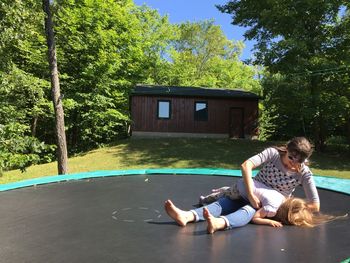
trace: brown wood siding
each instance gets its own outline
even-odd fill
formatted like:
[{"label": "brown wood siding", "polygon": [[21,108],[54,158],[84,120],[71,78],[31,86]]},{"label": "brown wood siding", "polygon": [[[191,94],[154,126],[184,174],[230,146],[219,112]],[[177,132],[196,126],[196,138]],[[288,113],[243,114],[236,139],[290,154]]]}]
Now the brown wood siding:
[{"label": "brown wood siding", "polygon": [[[242,108],[244,111],[244,135],[254,135],[257,123],[258,115],[258,99],[245,99],[235,98],[229,99],[225,98],[181,97],[149,96],[141,96],[137,95],[131,98],[132,131],[155,132],[171,132],[194,133],[214,133],[229,134],[230,112],[230,108]],[[194,121],[194,106],[196,101],[203,101],[207,102],[208,108],[208,121]],[[167,100],[171,101],[171,119],[157,119],[157,104],[158,100]]]}]

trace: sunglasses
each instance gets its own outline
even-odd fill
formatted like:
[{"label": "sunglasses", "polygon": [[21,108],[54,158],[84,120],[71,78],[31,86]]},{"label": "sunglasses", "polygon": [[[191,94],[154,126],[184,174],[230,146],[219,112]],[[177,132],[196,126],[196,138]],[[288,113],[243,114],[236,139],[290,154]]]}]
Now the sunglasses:
[{"label": "sunglasses", "polygon": [[302,163],[302,161],[298,158],[291,155],[288,155],[288,158],[294,163]]}]

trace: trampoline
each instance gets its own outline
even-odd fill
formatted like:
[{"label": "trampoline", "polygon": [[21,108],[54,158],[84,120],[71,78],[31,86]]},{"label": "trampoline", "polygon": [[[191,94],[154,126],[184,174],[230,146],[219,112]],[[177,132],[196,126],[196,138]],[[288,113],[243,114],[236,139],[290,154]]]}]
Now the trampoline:
[{"label": "trampoline", "polygon": [[[123,176],[108,176],[116,173],[110,172],[107,177],[97,177],[105,174],[98,172],[73,177],[82,180],[68,180],[64,177],[55,177],[58,182],[40,185],[37,180],[23,185],[38,184],[30,187],[12,184],[3,186],[0,193],[0,262],[145,262],[294,262],[349,262],[350,254],[350,219],[337,220],[314,228],[303,228],[291,226],[285,226],[281,228],[250,224],[244,227],[226,231],[220,231],[211,236],[206,233],[206,222],[189,224],[185,227],[179,227],[168,217],[163,208],[164,201],[171,198],[178,207],[190,210],[197,202],[199,195],[208,192],[213,188],[232,184],[238,177],[210,175],[206,176],[185,170],[182,174],[158,174],[161,172]],[[344,192],[349,191],[349,180],[345,180],[345,190],[337,192],[319,188],[322,212],[335,215],[342,215],[350,211],[350,195]],[[303,197],[303,189],[297,189],[295,196]]]}]

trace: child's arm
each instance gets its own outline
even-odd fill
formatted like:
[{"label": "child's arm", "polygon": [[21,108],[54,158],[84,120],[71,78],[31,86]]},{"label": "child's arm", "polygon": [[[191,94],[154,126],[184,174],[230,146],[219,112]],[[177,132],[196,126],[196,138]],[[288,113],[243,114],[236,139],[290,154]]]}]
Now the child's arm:
[{"label": "child's arm", "polygon": [[263,218],[253,218],[252,221],[254,224],[269,225],[275,227],[281,227],[283,226],[282,223],[279,222],[271,219]]},{"label": "child's arm", "polygon": [[254,224],[269,225],[275,227],[281,227],[283,226],[282,223],[279,222],[271,219],[265,218],[266,217],[266,213],[263,209],[259,209],[255,214],[252,220],[252,221]]}]

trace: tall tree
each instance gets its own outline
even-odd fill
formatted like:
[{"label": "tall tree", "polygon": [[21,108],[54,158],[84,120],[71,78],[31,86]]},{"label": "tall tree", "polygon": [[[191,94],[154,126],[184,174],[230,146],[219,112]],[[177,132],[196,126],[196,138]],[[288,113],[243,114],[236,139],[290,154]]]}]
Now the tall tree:
[{"label": "tall tree", "polygon": [[[255,63],[264,65],[267,71],[273,74],[279,74],[283,77],[275,78],[274,83],[279,79],[278,86],[284,87],[284,92],[274,92],[273,88],[264,87],[264,92],[266,96],[272,99],[271,93],[279,98],[273,98],[275,108],[286,116],[285,125],[281,127],[285,130],[293,130],[300,134],[308,130],[308,135],[312,137],[318,149],[324,149],[326,138],[333,133],[335,123],[339,116],[343,116],[346,111],[346,104],[344,100],[336,101],[331,99],[340,95],[346,97],[345,89],[340,86],[335,87],[336,83],[335,79],[343,78],[344,66],[338,57],[334,55],[334,51],[340,43],[338,38],[335,34],[336,30],[345,20],[342,10],[349,11],[349,2],[344,0],[335,0],[325,1],[311,0],[299,1],[287,0],[269,1],[265,0],[259,1],[250,0],[246,1],[233,0],[218,8],[223,12],[232,14],[233,24],[249,27],[245,34],[246,39],[256,40],[256,58]],[[342,51],[343,55],[350,48],[347,44]],[[326,119],[334,121],[331,125],[327,125]],[[309,129],[304,129],[303,124],[307,125]],[[295,101],[299,101],[297,108]],[[288,129],[293,125],[295,129]],[[277,133],[276,136],[285,136]],[[285,103],[290,106],[288,110]],[[294,97],[288,98],[291,94]]]},{"label": "tall tree", "polygon": [[68,123],[67,139],[72,148],[79,151],[117,140],[126,135],[127,124],[130,122],[129,118],[128,95],[134,84],[142,82],[150,78],[160,79],[154,69],[161,63],[160,54],[165,48],[168,35],[172,33],[168,28],[169,23],[167,18],[163,18],[156,12],[146,7],[136,7],[132,0],[117,1],[113,0],[86,0],[82,1],[58,0],[56,8],[55,25],[58,51],[60,56],[61,87],[65,94],[66,119]]},{"label": "tall tree", "polygon": [[43,59],[45,56],[45,37],[43,27],[43,17],[42,5],[34,0],[20,1],[2,0],[0,6],[0,171],[18,168],[23,170],[29,165],[52,160],[53,145],[44,144],[45,136],[41,129],[45,120],[45,124],[49,123],[52,112],[49,101],[47,98],[49,84],[45,79],[45,74],[47,74],[47,67]]},{"label": "tall tree", "polygon": [[350,63],[350,3],[347,3],[347,6],[342,9],[342,13],[341,18],[334,31],[335,39],[337,39],[337,44],[333,50],[333,55],[342,66],[337,72],[341,74],[342,78],[334,78],[335,84],[338,87],[342,87],[343,91],[340,93],[344,95],[340,99],[344,101],[345,108],[343,121],[345,125],[346,136],[350,145],[350,69],[349,71]]},{"label": "tall tree", "polygon": [[239,57],[243,48],[243,43],[239,41],[234,41],[227,39],[220,27],[214,24],[213,20],[192,23],[188,22],[177,25],[177,38],[173,40],[169,50],[170,66],[167,84],[174,85],[197,86],[202,86],[228,88],[235,88],[249,90],[259,93],[260,89],[259,81],[254,77],[258,72],[257,68],[247,65],[240,61]]},{"label": "tall tree", "polygon": [[52,16],[50,8],[50,0],[43,0],[43,9],[46,14],[45,21],[45,26],[47,39],[48,53],[48,58],[50,69],[51,75],[51,79],[52,97],[55,113],[56,126],[57,146],[57,154],[58,170],[58,174],[66,174],[68,171],[68,156],[66,138],[65,134],[64,115],[62,100],[62,96],[60,92],[59,77],[58,75],[57,60],[55,44],[53,27]]}]

